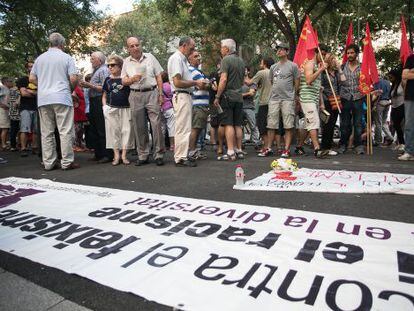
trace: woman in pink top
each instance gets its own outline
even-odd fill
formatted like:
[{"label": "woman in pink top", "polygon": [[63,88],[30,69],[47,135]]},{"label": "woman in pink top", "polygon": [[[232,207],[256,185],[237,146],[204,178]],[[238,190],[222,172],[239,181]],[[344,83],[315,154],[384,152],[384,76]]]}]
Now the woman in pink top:
[{"label": "woman in pink top", "polygon": [[168,74],[165,72],[162,73],[163,85],[163,104],[161,110],[163,115],[162,126],[162,130],[164,134],[166,129],[168,130],[168,134],[170,142],[170,150],[173,151],[174,149],[175,122],[172,101],[173,94],[171,88],[171,86],[168,80]]}]

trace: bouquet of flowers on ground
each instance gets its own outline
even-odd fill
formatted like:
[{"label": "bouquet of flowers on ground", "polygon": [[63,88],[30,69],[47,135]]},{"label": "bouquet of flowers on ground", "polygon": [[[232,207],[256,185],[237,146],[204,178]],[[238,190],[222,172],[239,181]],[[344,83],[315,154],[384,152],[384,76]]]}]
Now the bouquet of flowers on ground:
[{"label": "bouquet of flowers on ground", "polygon": [[291,171],[291,172],[299,170],[298,169],[298,164],[291,159],[289,159],[280,158],[271,162],[271,167],[275,172],[280,171]]}]

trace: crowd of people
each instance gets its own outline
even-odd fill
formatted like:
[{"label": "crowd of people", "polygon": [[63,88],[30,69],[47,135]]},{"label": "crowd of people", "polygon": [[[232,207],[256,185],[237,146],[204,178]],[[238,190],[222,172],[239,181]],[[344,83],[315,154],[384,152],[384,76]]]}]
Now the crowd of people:
[{"label": "crowd of people", "polygon": [[[92,150],[94,155],[90,160],[100,163],[110,163],[114,166],[130,164],[129,151],[135,149],[138,158],[134,165],[141,166],[153,162],[158,166],[164,165],[164,154],[169,149],[174,155],[175,165],[179,167],[196,167],[197,161],[208,158],[197,146],[199,141],[203,144],[207,130],[219,161],[232,161],[245,158],[244,142],[248,133],[259,157],[275,155],[290,159],[292,150],[296,156],[306,155],[305,144],[311,144],[315,158],[324,158],[352,151],[359,156],[365,153],[367,131],[374,131],[374,146],[393,147],[399,160],[414,160],[414,54],[408,58],[404,68],[396,69],[382,76],[372,92],[372,108],[373,128],[367,128],[366,116],[367,112],[366,97],[359,89],[360,67],[358,46],[353,44],[346,47],[347,61],[342,65],[324,44],[300,67],[288,59],[290,48],[286,43],[277,44],[277,62],[271,57],[262,57],[258,71],[254,75],[237,53],[234,39],[221,40],[221,60],[212,74],[206,75],[201,68],[201,56],[192,37],[180,38],[177,50],[169,57],[167,68],[163,69],[155,56],[142,50],[141,40],[136,37],[127,37],[126,46],[129,56],[124,59],[117,55],[105,56],[100,50],[91,54],[92,73],[84,77],[78,74],[73,58],[64,52],[65,38],[57,32],[49,36],[50,48],[33,62],[26,63],[27,75],[15,81],[9,77],[3,77],[0,92],[0,141],[2,150],[19,151],[22,157],[28,157],[29,151],[39,153],[45,170],[61,169],[66,170],[78,168],[74,152]],[[340,119],[340,138],[337,146],[333,141],[338,118]],[[1,158],[0,163],[8,162]]]}]

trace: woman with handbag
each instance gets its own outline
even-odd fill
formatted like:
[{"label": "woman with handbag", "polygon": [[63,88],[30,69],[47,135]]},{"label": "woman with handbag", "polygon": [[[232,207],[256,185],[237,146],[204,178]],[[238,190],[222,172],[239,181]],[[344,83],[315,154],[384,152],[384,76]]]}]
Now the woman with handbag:
[{"label": "woman with handbag", "polygon": [[323,72],[321,78],[321,84],[323,88],[322,94],[323,100],[322,108],[324,108],[330,115],[326,122],[322,122],[322,134],[321,149],[327,152],[328,155],[333,156],[337,155],[338,153],[332,149],[334,129],[338,116],[338,105],[342,109],[341,100],[339,96],[340,86],[346,79],[341,69],[341,66],[332,54],[327,53],[325,59],[327,66],[327,70],[334,90],[336,95],[336,100],[328,80],[326,72]]}]

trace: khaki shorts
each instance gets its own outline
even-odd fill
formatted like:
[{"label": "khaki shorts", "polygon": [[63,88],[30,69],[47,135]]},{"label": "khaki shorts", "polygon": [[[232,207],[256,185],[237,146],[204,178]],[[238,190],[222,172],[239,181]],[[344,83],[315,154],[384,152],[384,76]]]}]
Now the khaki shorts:
[{"label": "khaki shorts", "polygon": [[10,128],[10,122],[9,113],[8,115],[9,110],[6,110],[1,107],[0,108],[0,129],[5,129]]},{"label": "khaki shorts", "polygon": [[278,101],[272,101],[272,99],[269,103],[268,115],[267,120],[267,128],[272,129],[279,130],[279,124],[280,116],[282,116],[283,126],[285,129],[289,129],[294,128],[295,112],[295,105],[294,101],[288,101],[284,100]]},{"label": "khaki shorts", "polygon": [[320,128],[319,109],[318,104],[314,102],[301,102],[301,107],[303,112],[305,116],[305,129],[309,131],[314,129],[318,129]]},{"label": "khaki shorts", "polygon": [[207,126],[207,122],[209,111],[208,106],[193,106],[192,109],[192,128],[202,129],[206,127]]}]

